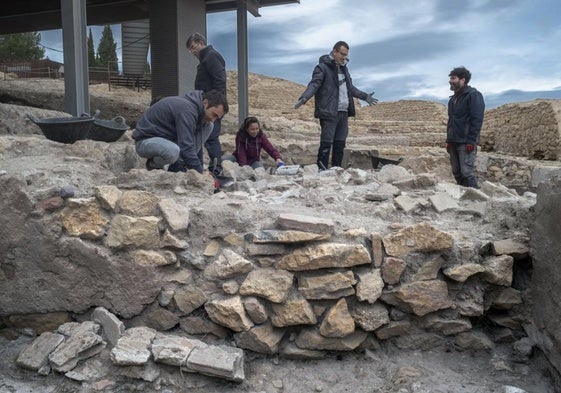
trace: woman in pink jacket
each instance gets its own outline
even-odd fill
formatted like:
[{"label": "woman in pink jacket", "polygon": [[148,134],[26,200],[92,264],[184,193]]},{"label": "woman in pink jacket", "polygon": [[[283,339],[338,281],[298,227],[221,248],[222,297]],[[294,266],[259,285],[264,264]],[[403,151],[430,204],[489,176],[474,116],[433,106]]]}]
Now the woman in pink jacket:
[{"label": "woman in pink jacket", "polygon": [[280,154],[276,148],[271,144],[266,135],[261,129],[259,121],[256,117],[247,117],[244,121],[237,134],[235,142],[236,146],[235,150],[232,156],[224,156],[223,159],[235,161],[241,166],[248,165],[255,169],[259,167],[264,167],[260,160],[261,152],[263,148],[276,162],[277,166],[282,166],[284,163]]}]

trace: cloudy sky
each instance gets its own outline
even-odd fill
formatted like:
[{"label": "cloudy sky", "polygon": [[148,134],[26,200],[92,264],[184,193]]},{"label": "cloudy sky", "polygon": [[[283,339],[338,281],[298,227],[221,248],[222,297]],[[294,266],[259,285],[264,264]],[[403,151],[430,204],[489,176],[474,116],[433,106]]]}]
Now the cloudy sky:
[{"label": "cloudy sky", "polygon": [[[376,91],[375,96],[382,101],[394,101],[402,99],[426,99],[446,102],[449,95],[448,74],[454,66],[465,65],[473,74],[470,84],[484,93],[488,109],[509,102],[525,101],[537,98],[561,98],[561,2],[557,0],[391,0],[301,0],[301,4],[295,4],[260,8],[261,17],[248,16],[249,36],[249,72],[287,79],[306,85],[320,56],[329,52],[336,41],[343,40],[350,45],[350,60],[349,67],[355,86],[367,92]],[[236,12],[214,13],[207,16],[208,41],[224,55],[229,70],[237,69],[236,46]],[[120,47],[120,30],[114,25],[115,40]],[[43,41],[46,46],[51,38],[44,36],[55,32],[43,32]],[[94,38],[98,41],[101,29],[94,29]],[[56,60],[57,53],[47,51],[47,55]]]}]

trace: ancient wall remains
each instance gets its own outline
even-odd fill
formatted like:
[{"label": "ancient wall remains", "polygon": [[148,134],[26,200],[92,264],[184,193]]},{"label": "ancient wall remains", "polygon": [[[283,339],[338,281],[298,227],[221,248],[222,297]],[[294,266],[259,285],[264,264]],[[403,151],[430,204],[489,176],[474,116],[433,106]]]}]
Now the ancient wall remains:
[{"label": "ancient wall remains", "polygon": [[[473,322],[485,318],[502,328],[496,331],[501,340],[512,340],[522,334],[524,282],[512,275],[516,265],[528,257],[528,247],[512,239],[491,240],[481,248],[468,249],[451,234],[425,222],[397,226],[386,233],[369,233],[359,230],[345,231],[330,219],[289,213],[271,214],[270,224],[247,232],[247,226],[225,210],[215,238],[203,242],[196,231],[208,218],[203,209],[190,209],[187,201],[161,198],[147,191],[100,186],[91,197],[64,200],[58,196],[47,198],[34,206],[21,195],[18,216],[23,221],[28,216],[35,217],[28,224],[38,244],[47,243],[53,258],[38,258],[36,266],[31,266],[29,259],[12,258],[2,265],[4,271],[13,273],[8,281],[5,274],[0,277],[3,316],[8,322],[13,312],[34,313],[50,310],[76,312],[101,305],[122,318],[136,318],[135,327],[142,321],[151,328],[162,332],[178,327],[191,335],[233,335],[237,347],[257,352],[306,359],[323,357],[329,351],[350,351],[361,347],[377,348],[379,341],[389,340],[400,348],[421,349],[455,346],[461,349],[490,350],[494,344]],[[8,186],[15,191],[22,186],[12,180]],[[71,293],[63,292],[62,288],[75,288]]]},{"label": "ancient wall remains", "polygon": [[526,103],[507,104],[497,108],[486,111],[480,144],[485,151],[494,151],[499,153],[535,159],[556,160],[561,159],[561,125],[560,121],[561,103],[557,100],[539,100]]}]

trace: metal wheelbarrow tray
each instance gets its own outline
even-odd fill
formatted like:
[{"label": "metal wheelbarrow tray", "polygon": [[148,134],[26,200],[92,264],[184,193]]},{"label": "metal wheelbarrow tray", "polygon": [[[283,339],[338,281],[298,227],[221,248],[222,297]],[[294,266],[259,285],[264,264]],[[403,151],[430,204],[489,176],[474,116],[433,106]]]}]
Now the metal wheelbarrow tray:
[{"label": "metal wheelbarrow tray", "polygon": [[94,121],[94,117],[85,114],[79,117],[68,117],[56,118],[38,119],[27,113],[27,117],[34,123],[39,126],[42,132],[47,139],[58,142],[67,144],[71,144],[79,140],[86,139],[92,127]]},{"label": "metal wheelbarrow tray", "polygon": [[88,135],[88,139],[97,141],[110,142],[114,142],[118,140],[129,128],[125,120],[122,116],[118,116],[110,120],[104,120],[96,118],[94,119],[93,126]]}]

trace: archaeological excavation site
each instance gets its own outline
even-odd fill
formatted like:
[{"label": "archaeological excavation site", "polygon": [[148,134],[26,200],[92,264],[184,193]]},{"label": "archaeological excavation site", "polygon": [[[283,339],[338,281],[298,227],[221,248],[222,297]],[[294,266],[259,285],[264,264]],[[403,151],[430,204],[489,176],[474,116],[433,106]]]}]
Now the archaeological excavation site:
[{"label": "archaeological excavation site", "polygon": [[[212,178],[194,171],[179,173],[145,169],[145,161],[137,156],[130,133],[150,101],[150,92],[91,85],[91,105],[105,120],[121,116],[129,127],[114,143],[85,138],[69,144],[48,140],[33,119],[63,117],[64,86],[61,80],[0,80],[0,393],[38,392],[287,393],[321,392],[408,393],[553,393],[561,391],[561,160],[561,100],[545,100],[508,104],[486,111],[475,168],[480,190],[456,185],[445,148],[447,112],[443,104],[425,101],[381,102],[372,107],[358,107],[356,118],[348,120],[350,130],[342,166],[319,171],[316,162],[320,128],[310,103],[296,111],[291,107],[304,87],[284,80],[249,74],[250,114],[259,118],[264,131],[294,171],[279,175],[270,157],[264,156],[265,170],[224,162],[224,175],[235,180],[215,192]],[[228,71],[230,113],[223,119],[221,141],[225,153],[232,153],[238,127],[236,74]]]}]

